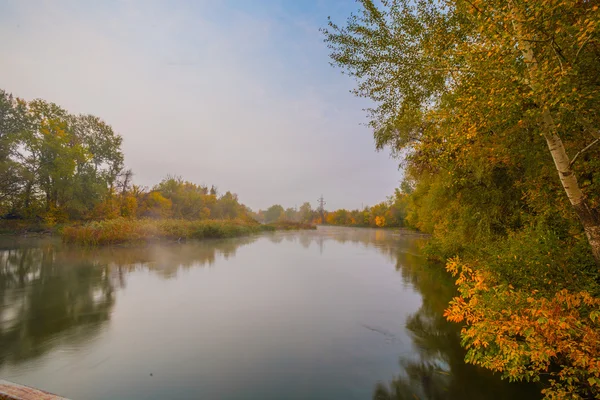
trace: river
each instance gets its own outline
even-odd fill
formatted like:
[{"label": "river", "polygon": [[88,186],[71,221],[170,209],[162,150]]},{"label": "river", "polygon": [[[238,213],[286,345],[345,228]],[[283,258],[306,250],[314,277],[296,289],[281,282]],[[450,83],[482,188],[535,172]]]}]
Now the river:
[{"label": "river", "polygon": [[431,265],[418,253],[424,238],[385,230],[320,227],[317,231],[279,232],[243,238],[134,247],[83,248],[63,245],[55,239],[0,238],[0,378],[50,391],[74,399],[462,399],[529,399],[538,397],[536,387],[502,381],[495,375],[463,363],[464,352],[459,345],[459,327],[443,320],[442,311],[454,292],[451,280],[439,265]]}]

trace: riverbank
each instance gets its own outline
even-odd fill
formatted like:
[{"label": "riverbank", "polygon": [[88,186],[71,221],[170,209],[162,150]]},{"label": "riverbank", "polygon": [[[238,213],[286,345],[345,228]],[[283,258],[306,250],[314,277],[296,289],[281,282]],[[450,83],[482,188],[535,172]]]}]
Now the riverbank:
[{"label": "riverbank", "polygon": [[327,224],[321,224],[318,226],[329,227],[354,228],[365,229],[378,229],[388,231],[399,234],[404,235],[412,235],[417,236],[430,237],[431,234],[419,231],[419,230],[403,227],[392,226],[380,227],[375,226],[375,227],[367,225],[349,225]]},{"label": "riverbank", "polygon": [[66,226],[59,232],[64,242],[88,245],[101,245],[145,242],[157,240],[176,240],[222,238],[238,237],[267,231],[301,229],[315,229],[312,225],[289,222],[281,222],[263,225],[254,221],[236,220],[204,220],[194,221],[169,219],[161,220],[140,219],[142,220],[114,219],[77,226]]},{"label": "riverbank", "polygon": [[62,227],[57,225],[51,227],[45,224],[32,221],[18,220],[0,220],[0,235],[32,236],[41,235],[52,235]]},{"label": "riverbank", "polygon": [[205,239],[238,237],[263,232],[282,230],[296,230],[317,229],[314,225],[300,223],[288,221],[283,221],[267,224],[261,224],[257,222],[237,219],[231,220],[199,220],[193,221],[174,219],[163,219],[159,220],[147,219],[131,219],[120,218],[108,220],[47,226],[39,223],[23,221],[3,221],[0,225],[0,234],[20,236],[60,236],[64,242],[91,246],[103,245],[147,242],[161,240],[179,241],[190,239]]}]

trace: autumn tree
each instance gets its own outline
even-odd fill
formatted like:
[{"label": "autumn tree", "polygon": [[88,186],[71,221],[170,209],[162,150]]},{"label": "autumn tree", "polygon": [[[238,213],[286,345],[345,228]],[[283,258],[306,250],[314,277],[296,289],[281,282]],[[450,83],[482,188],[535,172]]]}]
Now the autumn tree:
[{"label": "autumn tree", "polygon": [[[539,2],[483,0],[438,2],[431,0],[388,0],[377,6],[372,0],[360,0],[362,8],[341,27],[332,21],[324,31],[334,64],[358,80],[355,93],[376,103],[370,111],[370,121],[378,150],[387,147],[400,158],[410,184],[405,213],[408,223],[433,235],[427,254],[442,259],[460,255],[462,259],[447,264],[465,290],[453,302],[447,317],[469,324],[463,332],[463,343],[470,348],[468,361],[500,371],[510,379],[539,379],[542,373],[549,376],[553,385],[545,392],[548,397],[594,398],[600,391],[596,334],[597,315],[589,312],[597,306],[600,258],[598,207],[600,203],[600,113],[600,15],[597,2],[548,0]],[[557,335],[545,338],[550,327],[535,313],[547,313]]]},{"label": "autumn tree", "polygon": [[284,208],[280,205],[276,204],[277,205],[273,205],[267,209],[264,213],[264,222],[267,223],[275,222],[281,220],[285,218],[285,212]]},{"label": "autumn tree", "polygon": [[386,201],[382,202],[371,207],[368,206],[361,210],[356,209],[352,210],[340,209],[327,213],[326,220],[327,224],[343,226],[351,226],[380,228],[385,227],[391,228],[396,227],[403,227],[407,225],[406,217],[408,204],[408,196],[396,188],[394,195],[388,197]]},{"label": "autumn tree", "polygon": [[3,171],[2,178],[2,202],[6,205],[10,204],[10,211],[13,215],[28,218],[45,216],[49,221],[72,218],[79,219],[88,217],[97,204],[113,193],[115,181],[123,168],[123,156],[120,148],[122,139],[105,123],[94,115],[74,116],[56,104],[39,99],[28,102],[0,92],[0,167]]},{"label": "autumn tree", "polygon": [[217,202],[217,210],[216,214],[219,218],[224,219],[233,219],[241,217],[244,215],[245,208],[239,203],[237,195],[228,191],[220,197]]},{"label": "autumn tree", "polygon": [[25,119],[25,108],[23,103],[4,91],[0,89],[0,213],[14,212],[18,202],[19,198],[18,194],[22,188],[22,171],[18,162],[14,158],[18,152],[18,135],[24,129]]},{"label": "autumn tree", "polygon": [[[389,146],[396,155],[406,154],[415,167],[440,168],[432,159],[455,158],[486,142],[507,141],[527,135],[533,146],[544,146],[555,167],[555,176],[583,227],[596,262],[600,266],[600,231],[596,198],[592,190],[584,191],[576,178],[592,176],[598,163],[590,161],[598,154],[600,83],[597,28],[600,20],[598,6],[590,2],[548,1],[534,4],[516,1],[477,1],[440,3],[426,0],[413,2],[403,0],[385,1],[380,9],[370,0],[363,0],[361,12],[349,18],[345,28],[332,22],[324,31],[333,62],[359,80],[355,94],[375,100],[377,106],[369,111],[378,149]],[[498,158],[506,155],[491,147],[485,156]],[[539,134],[544,141],[534,139]],[[535,160],[541,165],[546,160]]]},{"label": "autumn tree", "polygon": [[171,200],[172,204],[172,214],[174,218],[193,219],[198,219],[207,218],[211,215],[211,211],[209,205],[213,204],[213,198],[209,198],[208,189],[206,186],[197,185],[193,183],[185,181],[180,177],[168,176],[153,188],[167,199]]},{"label": "autumn tree", "polygon": [[288,207],[290,208],[285,209],[285,217],[284,215],[285,220],[290,221],[297,221],[298,219],[298,210],[297,212],[296,208]]},{"label": "autumn tree", "polygon": [[72,199],[74,178],[77,165],[85,162],[86,152],[80,140],[76,137],[68,120],[69,116],[67,112],[56,104],[46,102],[42,100],[33,100],[28,105],[28,113],[30,128],[23,132],[23,144],[26,154],[24,158],[30,180],[27,185],[26,203],[30,202],[33,187],[40,190],[44,197],[44,208],[47,215],[51,220],[58,218],[67,219],[66,211],[67,203]]},{"label": "autumn tree", "polygon": [[314,215],[314,211],[313,211],[310,203],[308,202],[304,202],[300,207],[298,211],[299,217],[298,217],[300,222],[311,222],[313,219]]}]

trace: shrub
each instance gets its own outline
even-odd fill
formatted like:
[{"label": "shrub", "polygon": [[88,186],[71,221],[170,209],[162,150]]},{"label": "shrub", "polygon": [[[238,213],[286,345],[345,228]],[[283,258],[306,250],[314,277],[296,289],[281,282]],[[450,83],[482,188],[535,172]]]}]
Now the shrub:
[{"label": "shrub", "polygon": [[574,292],[566,289],[559,290],[551,295],[543,294],[535,290],[519,290],[508,284],[500,283],[493,274],[467,264],[456,258],[448,262],[447,269],[458,278],[456,282],[460,295],[452,300],[444,315],[451,321],[468,324],[461,332],[462,343],[467,349],[466,361],[501,373],[503,377],[512,380],[539,381],[541,376],[548,377],[549,386],[541,392],[549,399],[578,398],[600,398],[600,299],[585,291]]},{"label": "shrub", "polygon": [[143,242],[163,239],[174,240],[189,239],[226,238],[247,235],[264,231],[299,229],[313,229],[311,225],[289,222],[282,222],[270,225],[262,225],[256,222],[236,219],[232,220],[198,220],[194,221],[169,219],[161,220],[116,218],[118,219],[100,221],[78,226],[66,226],[61,233],[63,240],[68,243],[75,243],[87,245],[98,245]]}]

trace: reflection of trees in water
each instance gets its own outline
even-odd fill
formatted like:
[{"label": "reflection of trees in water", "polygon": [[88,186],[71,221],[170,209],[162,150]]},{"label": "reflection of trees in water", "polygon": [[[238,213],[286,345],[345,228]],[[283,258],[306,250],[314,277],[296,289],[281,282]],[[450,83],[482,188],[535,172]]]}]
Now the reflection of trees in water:
[{"label": "reflection of trees in water", "polygon": [[62,341],[67,340],[70,344],[91,339],[103,323],[109,319],[110,311],[114,303],[113,288],[105,268],[92,268],[91,263],[82,262],[78,265],[65,264],[52,244],[41,247],[13,249],[0,251],[0,365],[8,362],[16,363],[40,356]]},{"label": "reflection of trees in water", "polygon": [[63,342],[72,345],[93,339],[104,324],[109,320],[114,301],[114,289],[125,285],[125,274],[140,269],[150,269],[165,278],[173,277],[179,269],[200,265],[212,265],[219,254],[226,259],[235,255],[237,248],[257,238],[240,238],[181,244],[162,244],[144,247],[86,249],[81,247],[66,247],[52,240],[7,242],[0,242],[0,366],[6,363],[19,363],[42,355]]},{"label": "reflection of trees in water", "polygon": [[373,399],[425,399],[429,400],[448,399],[532,399],[539,398],[539,389],[533,384],[511,384],[483,369],[464,363],[465,350],[460,346],[459,332],[461,327],[445,320],[443,312],[455,291],[451,277],[444,271],[443,266],[429,264],[423,259],[400,250],[396,252],[397,261],[396,266],[406,280],[411,283],[422,294],[422,304],[419,310],[407,318],[406,327],[412,337],[415,354],[401,358],[399,362],[403,372],[387,384],[378,383],[373,394]]},{"label": "reflection of trees in water", "polygon": [[299,238],[299,242],[302,246],[303,248],[307,249],[309,248],[312,241],[312,239],[310,236],[306,235],[300,235]]},{"label": "reflection of trees in water", "polygon": [[398,252],[403,252],[418,255],[420,246],[425,242],[425,236],[416,234],[409,231],[391,230],[364,228],[328,227],[321,227],[316,231],[278,232],[268,236],[269,240],[275,243],[280,243],[283,241],[298,241],[305,248],[309,248],[313,243],[319,248],[321,252],[326,251],[326,242],[331,241],[339,243],[350,243],[360,245],[369,248],[377,248],[385,254],[389,255],[395,261]]},{"label": "reflection of trees in water", "polygon": [[[4,246],[0,239],[0,367],[6,363],[17,363],[40,356],[63,342],[72,345],[93,339],[101,328],[109,320],[114,301],[114,288],[124,285],[127,273],[137,270],[150,270],[165,278],[175,276],[180,269],[199,265],[208,266],[213,264],[218,256],[232,257],[240,246],[254,242],[259,237],[249,237],[180,244],[162,244],[144,247],[113,247],[90,249],[75,247],[62,247],[60,243],[44,241],[14,246],[14,241]],[[463,363],[464,351],[459,345],[458,326],[448,323],[441,314],[455,291],[452,282],[441,266],[428,264],[417,254],[424,239],[419,237],[406,237],[392,231],[373,229],[325,228],[317,231],[273,233],[265,236],[273,242],[294,241],[306,248],[315,245],[322,252],[327,250],[327,242],[352,243],[376,249],[392,259],[403,278],[422,294],[422,307],[407,319],[406,326],[412,337],[415,350],[412,355],[400,358],[401,373],[389,383],[377,385],[373,393],[373,399],[411,399],[534,398],[538,396],[534,386],[507,386],[485,371]]]},{"label": "reflection of trees in water", "polygon": [[119,276],[120,282],[124,283],[123,277],[125,272],[130,272],[136,270],[149,270],[165,278],[174,277],[180,269],[186,269],[197,266],[209,266],[213,265],[217,257],[221,256],[225,259],[235,256],[237,249],[242,246],[253,242],[257,240],[256,236],[230,239],[197,241],[182,243],[162,243],[140,247],[113,247],[93,248],[86,250],[75,247],[66,248],[64,252],[74,258],[81,257],[91,259],[102,265],[108,265],[113,275]]},{"label": "reflection of trees in water", "polygon": [[422,304],[419,310],[407,318],[406,327],[412,338],[414,353],[400,358],[401,373],[390,382],[377,384],[373,393],[373,399],[424,399],[431,400],[454,399],[503,399],[507,398],[524,399],[539,398],[539,390],[535,385],[511,384],[501,380],[487,371],[464,363],[464,350],[460,345],[459,331],[461,327],[445,320],[443,312],[455,291],[451,277],[444,271],[443,266],[430,264],[418,253],[425,241],[425,237],[397,231],[377,229],[326,227],[314,232],[300,232],[296,236],[303,247],[307,248],[314,244],[326,253],[328,241],[357,244],[369,248],[376,248],[396,264],[396,268],[406,281],[422,294]]}]

